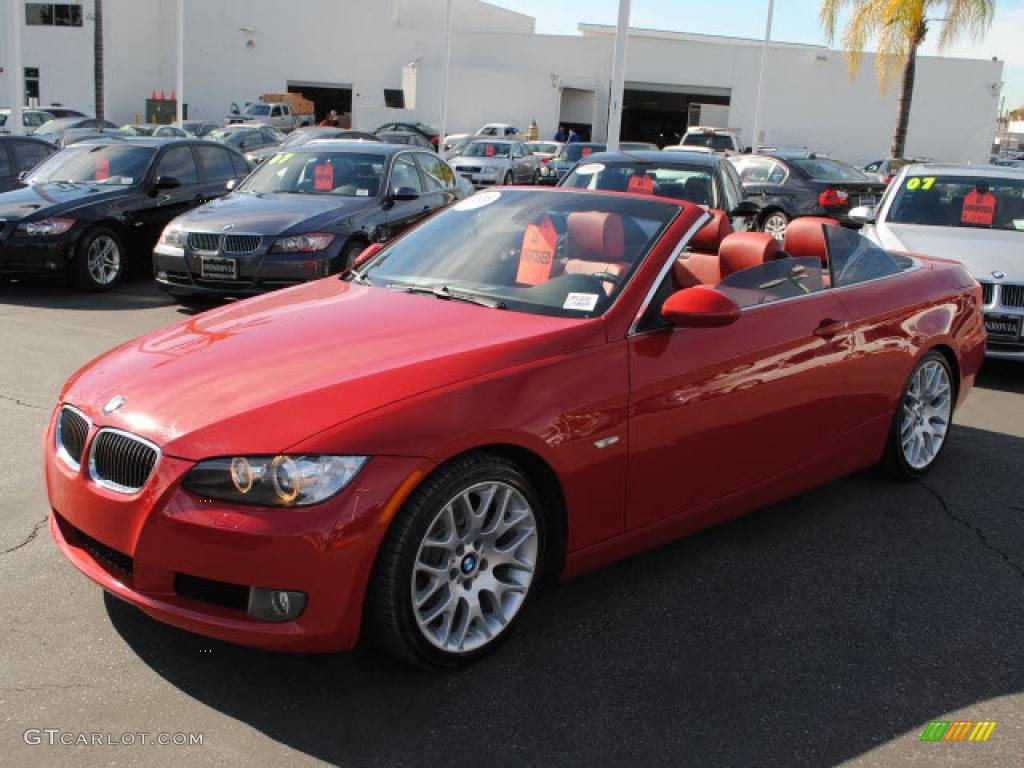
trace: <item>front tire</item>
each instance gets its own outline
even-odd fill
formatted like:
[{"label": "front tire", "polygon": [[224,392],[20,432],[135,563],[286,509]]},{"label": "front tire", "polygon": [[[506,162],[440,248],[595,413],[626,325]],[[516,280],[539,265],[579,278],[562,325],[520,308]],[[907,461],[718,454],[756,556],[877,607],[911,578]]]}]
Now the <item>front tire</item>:
[{"label": "front tire", "polygon": [[886,475],[894,479],[908,481],[917,480],[925,476],[937,461],[946,443],[952,423],[952,414],[955,401],[955,389],[950,365],[944,356],[936,351],[930,351],[920,359],[911,373],[896,409],[880,467]]},{"label": "front tire", "polygon": [[403,505],[380,547],[367,598],[367,627],[370,638],[398,659],[419,666],[453,667],[492,652],[519,620],[543,579],[547,530],[540,499],[528,477],[515,464],[495,454],[482,452],[461,457],[433,472]]},{"label": "front tire", "polygon": [[361,252],[367,248],[369,244],[365,241],[360,239],[349,241],[342,249],[339,259],[342,271],[353,267],[355,260]]},{"label": "front tire", "polygon": [[79,241],[74,266],[76,287],[82,290],[97,292],[109,291],[119,282],[124,272],[125,249],[119,234],[107,227],[98,227],[85,233]]},{"label": "front tire", "polygon": [[503,177],[502,182],[502,186],[507,186],[511,185],[512,181],[512,175],[510,171],[506,171]]}]

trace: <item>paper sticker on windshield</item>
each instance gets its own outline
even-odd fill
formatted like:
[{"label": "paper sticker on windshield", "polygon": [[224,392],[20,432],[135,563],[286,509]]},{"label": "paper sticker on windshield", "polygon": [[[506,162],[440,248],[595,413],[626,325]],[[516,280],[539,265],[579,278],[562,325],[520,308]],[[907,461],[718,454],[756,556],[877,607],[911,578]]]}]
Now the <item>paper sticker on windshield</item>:
[{"label": "paper sticker on windshield", "polygon": [[369,190],[367,189],[356,189],[356,193],[355,191],[356,196],[369,196]]},{"label": "paper sticker on windshield", "polygon": [[605,171],[605,165],[601,163],[589,163],[580,166],[576,169],[575,173],[579,175],[591,175]]},{"label": "paper sticker on windshield", "polygon": [[94,181],[103,181],[109,178],[110,165],[108,157],[98,156],[95,159],[95,168]]},{"label": "paper sticker on windshield", "polygon": [[997,202],[995,195],[987,191],[983,193],[974,190],[965,197],[961,215],[961,223],[985,226],[992,226]]},{"label": "paper sticker on windshield", "polygon": [[489,157],[494,156],[495,152],[495,146],[491,144],[487,144],[485,147],[485,155]]},{"label": "paper sticker on windshield", "polygon": [[637,194],[654,195],[654,186],[653,179],[645,172],[637,174],[634,174],[629,180],[627,188],[627,192]]},{"label": "paper sticker on windshield", "polygon": [[459,211],[471,211],[483,207],[492,203],[500,198],[501,193],[497,191],[487,191],[485,192],[477,193],[453,206],[453,209]]},{"label": "paper sticker on windshield", "polygon": [[592,311],[596,306],[599,297],[598,294],[584,293],[569,293],[563,305],[563,309],[586,311]]},{"label": "paper sticker on windshield", "polygon": [[317,191],[330,191],[334,188],[333,179],[333,166],[329,163],[317,163],[314,168],[314,189]]},{"label": "paper sticker on windshield", "polygon": [[524,234],[516,280],[517,283],[533,286],[546,282],[550,277],[557,247],[557,232],[550,218],[546,215],[541,225],[529,224]]}]

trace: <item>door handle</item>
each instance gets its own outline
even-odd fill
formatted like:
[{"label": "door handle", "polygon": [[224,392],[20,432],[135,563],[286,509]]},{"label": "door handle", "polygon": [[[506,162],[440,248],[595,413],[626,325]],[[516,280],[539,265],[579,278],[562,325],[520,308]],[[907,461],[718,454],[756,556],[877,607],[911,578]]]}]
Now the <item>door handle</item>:
[{"label": "door handle", "polygon": [[819,323],[817,327],[813,330],[814,335],[826,339],[831,339],[845,329],[848,324],[844,321],[838,321],[828,318],[826,318]]}]

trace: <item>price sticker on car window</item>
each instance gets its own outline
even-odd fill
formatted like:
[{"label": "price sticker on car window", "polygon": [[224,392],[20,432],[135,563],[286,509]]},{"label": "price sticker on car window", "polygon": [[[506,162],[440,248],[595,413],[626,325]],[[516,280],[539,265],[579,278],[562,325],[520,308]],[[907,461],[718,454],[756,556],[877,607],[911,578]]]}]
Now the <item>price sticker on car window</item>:
[{"label": "price sticker on car window", "polygon": [[475,194],[466,199],[461,201],[453,206],[452,209],[458,211],[471,211],[483,207],[492,203],[500,198],[501,193],[497,191],[488,191]]},{"label": "price sticker on car window", "polygon": [[524,234],[516,280],[517,283],[533,286],[546,282],[550,277],[557,248],[557,232],[549,216],[545,216],[540,225],[529,223]]},{"label": "price sticker on car window", "polygon": [[592,311],[596,306],[599,297],[598,294],[586,293],[580,293],[571,292],[567,296],[562,308],[565,309],[583,311]]},{"label": "price sticker on car window", "polygon": [[108,179],[110,174],[110,163],[108,157],[98,156],[95,160],[95,166],[94,181],[103,181]]},{"label": "price sticker on car window", "polygon": [[936,182],[936,177],[931,176],[925,177],[919,177],[915,176],[909,178],[906,183],[906,189],[913,191],[919,189],[926,191],[931,189]]},{"label": "price sticker on car window", "polygon": [[605,171],[605,165],[601,163],[587,163],[577,168],[575,172],[578,175],[591,175]]},{"label": "price sticker on car window", "polygon": [[494,156],[495,152],[495,146],[492,144],[486,144],[485,147],[485,154],[488,158]]},{"label": "price sticker on car window", "polygon": [[594,148],[590,147],[583,147],[581,151],[581,155],[582,157],[586,157],[592,154]]},{"label": "price sticker on car window", "polygon": [[334,188],[333,177],[333,166],[328,162],[316,164],[314,168],[314,189],[317,191],[330,191]]}]

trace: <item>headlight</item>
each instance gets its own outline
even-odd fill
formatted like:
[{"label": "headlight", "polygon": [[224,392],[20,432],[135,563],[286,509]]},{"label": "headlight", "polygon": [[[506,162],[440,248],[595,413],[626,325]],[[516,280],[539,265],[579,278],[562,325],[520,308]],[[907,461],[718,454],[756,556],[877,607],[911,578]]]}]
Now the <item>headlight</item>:
[{"label": "headlight", "polygon": [[540,174],[543,176],[548,176],[552,175],[553,171],[548,165],[543,165],[540,169]]},{"label": "headlight", "polygon": [[321,502],[338,493],[350,483],[367,461],[368,457],[356,456],[257,456],[210,459],[199,463],[188,473],[183,482],[185,488],[201,496],[245,504],[281,506],[306,506]]},{"label": "headlight", "polygon": [[334,234],[324,233],[311,233],[278,239],[269,250],[273,253],[281,253],[300,252],[305,253],[322,251],[330,245],[334,238]]},{"label": "headlight", "polygon": [[167,226],[163,231],[160,240],[160,244],[181,248],[185,248],[186,235],[185,231],[181,229],[172,223]]},{"label": "headlight", "polygon": [[75,219],[61,218],[48,218],[19,225],[18,230],[27,235],[32,236],[54,236],[62,234],[68,231],[75,223]]}]

